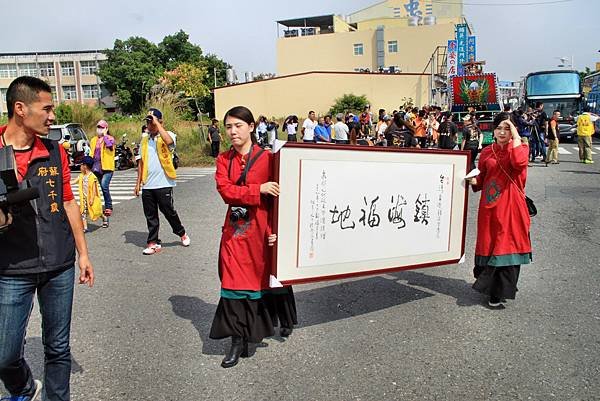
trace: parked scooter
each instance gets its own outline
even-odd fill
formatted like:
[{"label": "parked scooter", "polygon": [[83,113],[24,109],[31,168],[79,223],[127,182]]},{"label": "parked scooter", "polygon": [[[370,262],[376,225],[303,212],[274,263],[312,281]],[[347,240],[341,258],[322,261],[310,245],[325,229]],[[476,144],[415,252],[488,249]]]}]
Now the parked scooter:
[{"label": "parked scooter", "polygon": [[139,162],[140,150],[140,144],[135,142],[132,142],[133,153],[134,161],[134,165],[137,166]]},{"label": "parked scooter", "polygon": [[127,145],[127,135],[125,134],[122,138],[120,143],[116,146],[115,157],[115,169],[122,170],[134,167],[133,154],[131,150]]}]

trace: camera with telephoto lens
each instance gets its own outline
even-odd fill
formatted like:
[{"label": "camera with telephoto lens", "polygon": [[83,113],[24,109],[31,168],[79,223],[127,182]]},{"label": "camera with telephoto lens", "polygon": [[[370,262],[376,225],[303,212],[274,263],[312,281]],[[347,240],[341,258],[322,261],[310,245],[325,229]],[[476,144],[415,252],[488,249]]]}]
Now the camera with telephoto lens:
[{"label": "camera with telephoto lens", "polygon": [[13,207],[21,203],[30,201],[39,198],[39,192],[37,188],[26,188],[24,189],[20,187],[16,173],[14,153],[12,145],[0,148],[0,209],[6,214],[11,211]]},{"label": "camera with telephoto lens", "polygon": [[235,223],[236,222],[240,220],[248,220],[249,215],[248,210],[246,207],[237,206],[231,208],[230,219],[230,221]]}]

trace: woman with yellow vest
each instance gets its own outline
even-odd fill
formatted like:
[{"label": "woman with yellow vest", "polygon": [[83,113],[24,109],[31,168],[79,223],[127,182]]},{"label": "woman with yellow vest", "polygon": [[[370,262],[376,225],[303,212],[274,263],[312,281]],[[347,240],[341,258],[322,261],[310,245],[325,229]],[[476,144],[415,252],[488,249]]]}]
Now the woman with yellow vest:
[{"label": "woman with yellow vest", "polygon": [[190,239],[186,232],[174,207],[173,194],[173,187],[175,187],[176,172],[173,163],[173,153],[175,146],[176,137],[173,132],[165,130],[162,124],[162,113],[157,109],[151,108],[146,118],[148,134],[141,137],[137,181],[134,193],[137,197],[142,189],[142,202],[149,232],[147,242],[147,246],[143,251],[143,255],[151,255],[161,251],[161,242],[158,235],[159,231],[159,218],[158,211],[161,211],[171,226],[173,233],[180,237],[183,246],[190,246]]},{"label": "woman with yellow vest", "polygon": [[108,219],[112,214],[112,201],[109,189],[115,166],[115,141],[114,137],[110,135],[108,128],[108,123],[104,120],[100,120],[97,124],[96,136],[91,139],[90,143],[91,155],[95,161],[91,171],[96,175],[100,184],[104,199],[104,214],[107,218],[103,222],[102,227],[108,227]]}]

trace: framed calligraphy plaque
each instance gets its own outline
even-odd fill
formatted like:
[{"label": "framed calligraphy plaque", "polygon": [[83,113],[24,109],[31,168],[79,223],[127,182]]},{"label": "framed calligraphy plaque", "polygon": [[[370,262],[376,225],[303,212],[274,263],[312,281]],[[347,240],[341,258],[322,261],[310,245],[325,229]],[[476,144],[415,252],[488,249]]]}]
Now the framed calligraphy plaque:
[{"label": "framed calligraphy plaque", "polygon": [[342,278],[457,263],[464,253],[468,192],[464,181],[470,161],[470,153],[459,151],[426,150],[342,145],[325,145],[286,143],[274,156],[274,177],[280,183],[281,193],[275,202],[272,219],[274,232],[279,236],[273,252],[273,274],[283,285]]}]

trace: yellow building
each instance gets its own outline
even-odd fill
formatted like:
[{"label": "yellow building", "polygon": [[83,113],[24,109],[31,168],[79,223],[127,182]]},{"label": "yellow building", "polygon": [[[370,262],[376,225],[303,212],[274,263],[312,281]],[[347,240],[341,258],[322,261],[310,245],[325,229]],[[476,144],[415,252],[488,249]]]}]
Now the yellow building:
[{"label": "yellow building", "polygon": [[77,102],[92,105],[100,105],[114,107],[114,105],[103,105],[101,101],[102,92],[101,83],[96,73],[102,60],[106,60],[106,56],[102,52],[94,50],[87,51],[53,52],[25,53],[0,53],[0,113],[6,113],[6,92],[11,82],[19,76],[27,75],[41,78],[51,86],[54,101],[58,104],[63,102],[70,103]]},{"label": "yellow building", "polygon": [[447,40],[454,38],[456,24],[462,22],[462,4],[448,4],[417,2],[421,8],[416,10],[421,16],[412,17],[402,12],[410,1],[388,0],[344,17],[332,15],[284,20],[278,21],[278,26],[283,27],[283,36],[277,39],[277,75],[285,75],[309,71],[373,71],[387,70],[407,72],[422,72],[438,46],[447,46]]},{"label": "yellow building", "polygon": [[[436,101],[432,90],[436,82],[445,79],[445,58],[447,41],[455,37],[455,25],[463,22],[461,1],[443,3],[412,0],[387,0],[346,16],[328,15],[281,20],[277,21],[279,35],[276,46],[278,83],[273,83],[273,79],[246,84],[234,85],[215,89],[215,108],[217,116],[221,116],[228,108],[238,104],[244,104],[257,114],[279,117],[291,114],[304,115],[310,109],[322,112],[327,111],[335,99],[345,94],[366,95],[376,108],[397,109],[403,97],[412,98],[418,106]],[[275,86],[279,92],[272,92]]]},{"label": "yellow building", "polygon": [[427,103],[429,88],[429,76],[425,74],[377,74],[346,72],[308,72],[264,80],[222,87],[215,90],[215,107],[217,118],[221,118],[229,108],[241,104],[249,107],[256,117],[263,115],[270,117],[284,117],[291,114],[306,116],[311,109],[320,115],[326,114],[337,98],[348,92],[365,96],[378,108],[384,108],[390,111],[399,108],[402,98],[401,94],[410,94],[417,105]]}]

